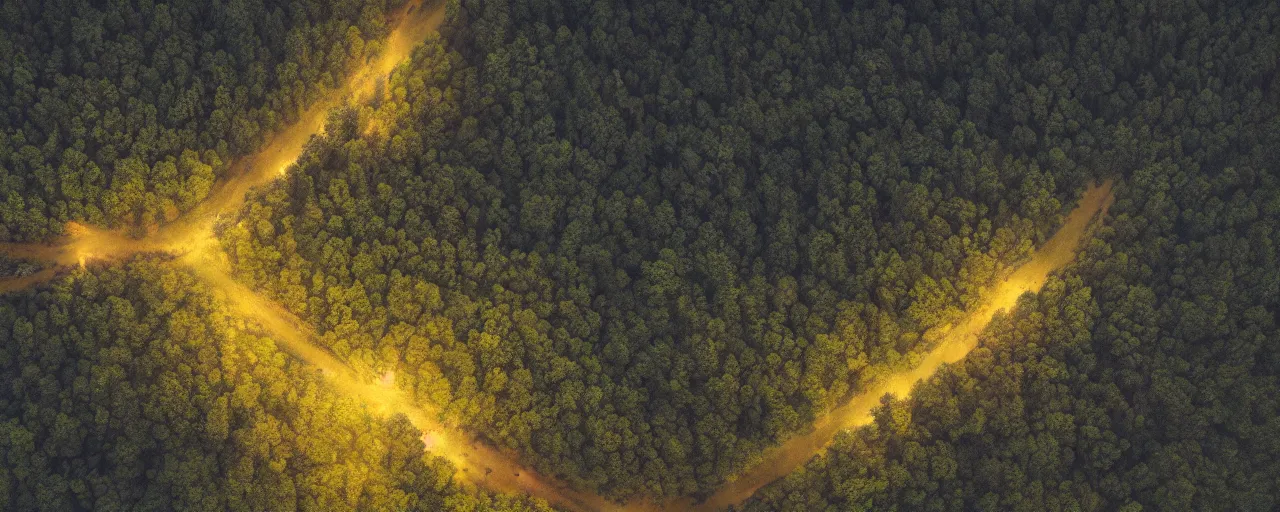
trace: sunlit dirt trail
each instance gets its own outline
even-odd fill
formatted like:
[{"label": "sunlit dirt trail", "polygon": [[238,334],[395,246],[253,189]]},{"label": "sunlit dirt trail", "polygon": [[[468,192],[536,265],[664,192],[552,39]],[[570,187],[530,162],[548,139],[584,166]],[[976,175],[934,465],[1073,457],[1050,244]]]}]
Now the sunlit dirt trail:
[{"label": "sunlit dirt trail", "polygon": [[1102,184],[1090,187],[1081,198],[1080,203],[1067,217],[1058,231],[1023,264],[993,290],[984,305],[973,311],[958,325],[942,334],[937,347],[928,353],[914,369],[874,383],[869,388],[815,422],[812,431],[792,437],[780,445],[765,451],[757,464],[722,487],[704,502],[696,503],[689,498],[666,505],[665,510],[712,511],[743,503],[762,487],[795,471],[813,457],[822,453],[839,432],[871,423],[871,410],[879,405],[881,397],[889,393],[905,398],[916,383],[934,374],[942,364],[958,362],[977,346],[978,337],[999,310],[1012,310],[1020,296],[1027,292],[1036,293],[1044,286],[1049,274],[1064,267],[1074,260],[1077,250],[1087,234],[1091,219],[1104,217],[1114,198],[1111,192],[1113,182],[1109,180]]}]

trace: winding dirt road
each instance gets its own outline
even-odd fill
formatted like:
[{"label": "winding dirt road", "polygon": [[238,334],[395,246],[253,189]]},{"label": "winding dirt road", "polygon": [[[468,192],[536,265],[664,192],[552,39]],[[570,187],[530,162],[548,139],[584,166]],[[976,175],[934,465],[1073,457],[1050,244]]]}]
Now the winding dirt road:
[{"label": "winding dirt road", "polygon": [[1013,308],[1020,294],[1039,291],[1050,273],[1071,263],[1092,219],[1104,214],[1112,199],[1110,182],[1089,188],[1057,233],[992,293],[988,302],[947,333],[934,333],[943,340],[915,368],[883,380],[818,420],[809,432],[791,438],[761,455],[760,462],[735,478],[702,503],[689,498],[657,504],[634,501],[623,506],[593,494],[571,490],[562,483],[527,470],[516,459],[457,430],[439,424],[437,411],[416,403],[394,386],[394,375],[372,383],[364,382],[345,364],[315,344],[312,330],[287,310],[232,279],[213,230],[221,215],[238,213],[251,189],[278,180],[300,155],[311,136],[321,132],[328,110],[347,102],[363,102],[373,94],[375,82],[407,58],[414,47],[437,30],[444,18],[444,8],[422,9],[418,0],[396,14],[397,26],[385,43],[382,55],[353,76],[345,86],[308,108],[297,122],[277,132],[259,152],[238,161],[203,203],[144,239],[133,239],[116,232],[70,223],[65,236],[53,244],[0,244],[0,254],[47,263],[50,267],[28,276],[0,280],[0,294],[28,288],[57,277],[60,270],[94,261],[115,261],[140,253],[164,253],[199,276],[237,312],[261,325],[283,348],[320,369],[335,387],[360,398],[374,411],[404,415],[422,432],[425,449],[454,463],[464,481],[496,491],[532,495],[564,509],[582,511],[627,510],[717,510],[742,503],[763,486],[791,472],[824,451],[838,433],[870,422],[870,411],[886,392],[905,396],[915,383],[933,374],[943,364],[958,361],[976,346],[977,338],[998,310]]}]

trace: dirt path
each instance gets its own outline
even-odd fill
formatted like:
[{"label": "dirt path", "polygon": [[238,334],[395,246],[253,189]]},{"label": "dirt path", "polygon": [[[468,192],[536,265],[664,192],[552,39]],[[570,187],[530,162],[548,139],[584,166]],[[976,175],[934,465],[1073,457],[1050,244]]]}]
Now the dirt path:
[{"label": "dirt path", "polygon": [[728,483],[705,501],[697,503],[687,499],[667,505],[666,510],[711,511],[743,503],[762,487],[797,470],[813,457],[822,453],[839,432],[867,424],[872,420],[871,412],[886,392],[902,397],[907,396],[916,383],[934,374],[942,364],[958,362],[976,347],[979,336],[999,310],[1012,310],[1021,295],[1028,292],[1036,293],[1043,287],[1050,273],[1066,266],[1073,260],[1093,218],[1102,218],[1113,201],[1111,180],[1090,187],[1081,198],[1080,203],[1067,217],[1063,225],[1027,262],[1020,266],[992,292],[986,303],[969,315],[957,326],[946,333],[935,349],[928,353],[917,367],[879,382],[821,418],[813,426],[813,430],[790,438],[782,444],[764,452],[757,464]]}]

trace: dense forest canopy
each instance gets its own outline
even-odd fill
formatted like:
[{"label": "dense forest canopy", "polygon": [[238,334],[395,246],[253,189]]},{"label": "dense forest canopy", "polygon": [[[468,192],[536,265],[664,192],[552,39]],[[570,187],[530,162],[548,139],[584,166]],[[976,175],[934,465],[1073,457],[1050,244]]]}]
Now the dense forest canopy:
[{"label": "dense forest canopy", "polygon": [[387,32],[386,15],[403,0],[307,0],[163,1],[13,0],[0,5],[0,95],[0,240],[38,240],[62,233],[66,221],[76,220],[104,226],[145,226],[168,221],[200,202],[234,159],[256,148],[267,133],[290,121],[322,91],[338,86],[349,71],[377,51]]},{"label": "dense forest canopy", "polygon": [[277,349],[274,343],[231,315],[191,276],[155,261],[141,260],[118,266],[77,272],[40,291],[8,296],[0,300],[0,326],[0,333],[0,477],[0,508],[7,510],[245,510],[551,510],[527,500],[481,494],[454,483],[452,466],[423,452],[419,434],[403,417],[376,417],[351,398],[334,393],[316,371]]},{"label": "dense forest canopy", "polygon": [[[218,237],[239,278],[314,326],[324,347],[369,378],[394,370],[398,385],[460,427],[570,486],[619,499],[703,496],[873,380],[913,365],[931,347],[926,332],[952,324],[1052,232],[1087,182],[1117,177],[1118,202],[1078,262],[992,324],[979,348],[903,397],[885,398],[871,426],[843,435],[827,453],[743,506],[748,510],[1267,510],[1279,507],[1280,271],[1275,240],[1280,220],[1280,8],[1273,2],[974,0],[714,0],[703,2],[604,0],[450,0],[445,27],[378,86],[372,102],[338,108],[289,173],[219,225]],[[454,483],[448,464],[426,455],[408,423],[367,413],[227,312],[190,277],[155,258],[74,271],[48,287],[0,299],[0,453],[0,502],[15,508],[526,509],[531,501],[479,493]],[[378,49],[394,1],[79,2],[6,1],[0,13],[0,123],[0,240],[46,240],[70,220],[143,231],[197,205],[231,163]],[[0,277],[30,274],[39,265],[3,257]]]}]

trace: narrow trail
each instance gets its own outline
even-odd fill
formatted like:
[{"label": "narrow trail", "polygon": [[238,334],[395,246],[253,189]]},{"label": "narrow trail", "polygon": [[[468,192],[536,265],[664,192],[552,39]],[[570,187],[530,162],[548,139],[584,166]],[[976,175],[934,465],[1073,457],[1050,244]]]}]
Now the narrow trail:
[{"label": "narrow trail", "polygon": [[936,334],[943,340],[913,369],[877,383],[816,421],[812,431],[795,436],[762,454],[759,462],[701,503],[689,497],[660,504],[640,499],[621,505],[594,494],[572,490],[559,481],[541,476],[520,465],[516,458],[440,422],[436,411],[417,403],[394,386],[394,375],[373,383],[362,382],[353,370],[314,342],[312,330],[284,308],[232,279],[213,230],[222,215],[240,211],[252,189],[279,179],[298,158],[311,136],[320,133],[329,110],[346,102],[361,103],[372,96],[376,83],[408,57],[415,46],[437,30],[444,20],[444,8],[426,9],[416,0],[394,15],[396,28],[386,40],[382,54],[350,78],[347,83],[304,111],[297,122],[276,132],[259,152],[237,161],[202,204],[141,240],[120,233],[69,222],[66,235],[50,244],[0,243],[0,255],[49,263],[49,267],[28,276],[0,279],[0,294],[21,290],[54,279],[62,270],[92,261],[117,261],[139,253],[164,253],[197,275],[236,312],[258,324],[287,351],[320,369],[334,387],[361,399],[375,412],[404,415],[422,433],[426,451],[445,458],[458,468],[460,480],[495,491],[530,495],[571,511],[635,510],[717,510],[742,503],[761,487],[790,473],[826,449],[837,433],[870,422],[870,412],[886,392],[905,396],[915,383],[933,374],[942,364],[957,362],[976,346],[978,336],[999,310],[1012,308],[1022,293],[1040,291],[1050,273],[1071,263],[1091,221],[1111,205],[1111,181],[1089,188],[1061,227],[1033,256],[993,291],[988,301],[949,332]]},{"label": "narrow trail", "polygon": [[1093,219],[1104,217],[1115,197],[1111,193],[1113,182],[1109,180],[1099,185],[1091,186],[1080,199],[1080,204],[1071,211],[1058,231],[1023,264],[993,290],[986,302],[953,328],[943,334],[936,348],[929,352],[915,368],[880,381],[816,421],[812,431],[791,437],[783,443],[764,452],[759,462],[700,503],[688,498],[669,503],[663,510],[714,511],[743,503],[762,487],[797,470],[813,457],[824,452],[838,433],[870,423],[872,409],[879,405],[881,397],[888,393],[901,397],[907,396],[916,383],[931,376],[943,365],[958,362],[977,346],[979,336],[1000,310],[1012,310],[1021,294],[1040,292],[1051,273],[1064,267],[1073,261]]}]

